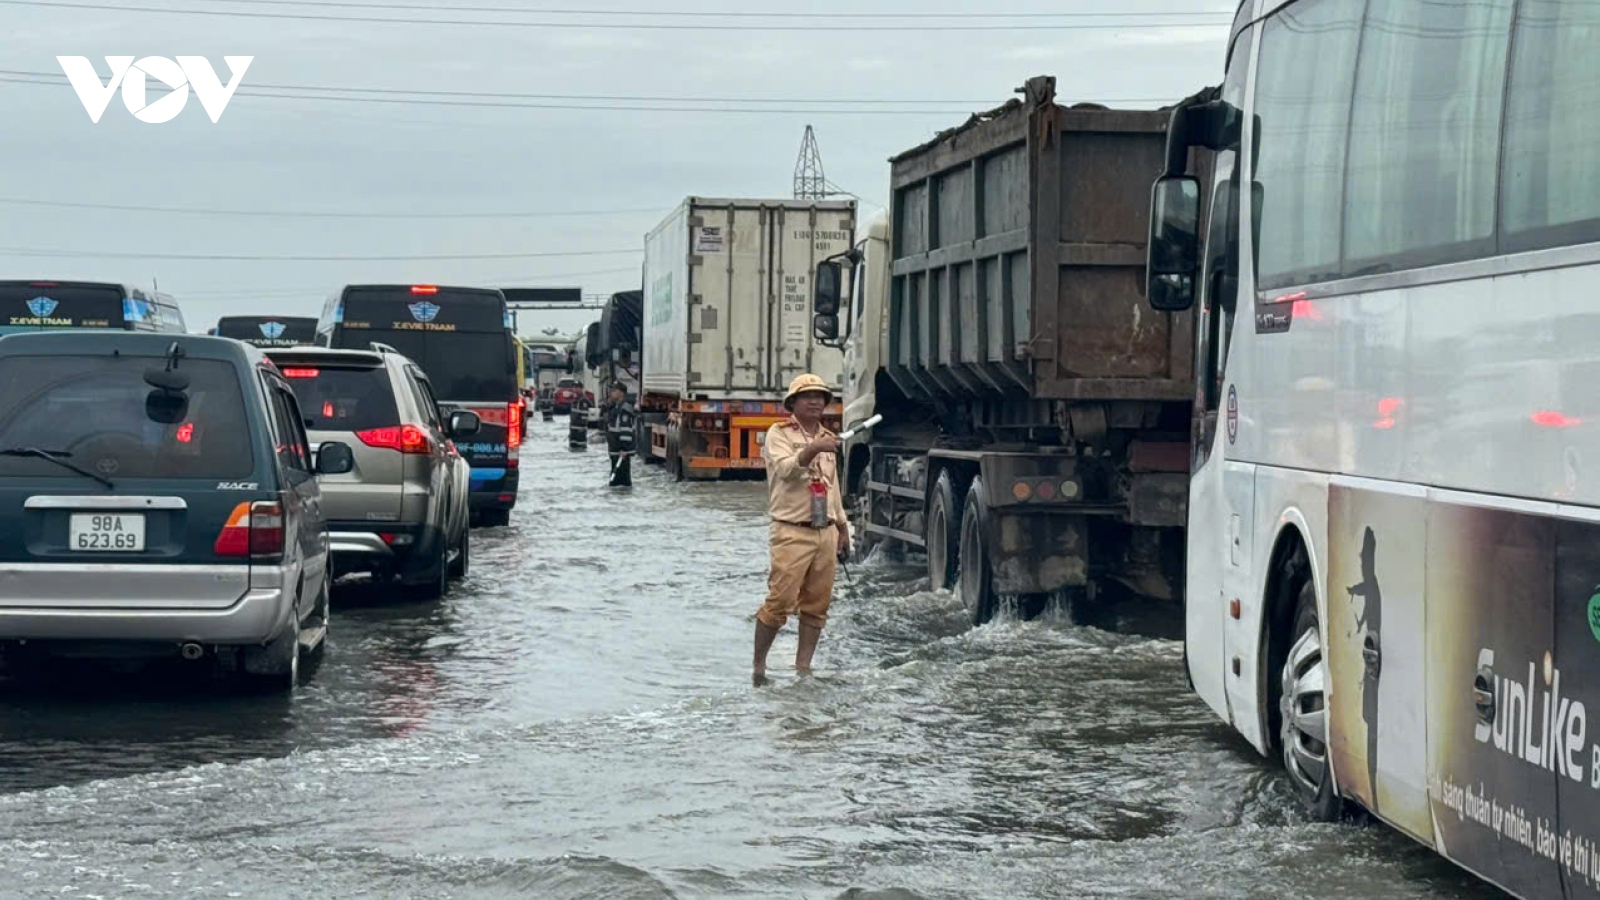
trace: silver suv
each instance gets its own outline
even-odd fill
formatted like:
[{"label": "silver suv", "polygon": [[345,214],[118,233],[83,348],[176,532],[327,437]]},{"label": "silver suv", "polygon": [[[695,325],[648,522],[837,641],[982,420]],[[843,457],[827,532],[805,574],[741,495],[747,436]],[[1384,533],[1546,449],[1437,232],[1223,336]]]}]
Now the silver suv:
[{"label": "silver suv", "polygon": [[444,595],[450,579],[466,576],[470,554],[470,467],[453,442],[474,436],[482,425],[473,412],[442,413],[426,374],[415,362],[380,344],[369,351],[300,347],[266,351],[295,390],[312,444],[340,442],[354,450],[354,471],[322,479],[323,503],[331,541],[335,576],[369,572],[377,582],[397,581],[429,600]]}]

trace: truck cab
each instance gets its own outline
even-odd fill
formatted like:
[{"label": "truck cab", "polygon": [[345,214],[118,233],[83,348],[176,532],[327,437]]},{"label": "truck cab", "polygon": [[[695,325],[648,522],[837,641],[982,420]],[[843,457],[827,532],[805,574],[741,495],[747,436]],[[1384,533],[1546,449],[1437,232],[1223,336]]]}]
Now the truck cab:
[{"label": "truck cab", "polygon": [[[887,212],[879,212],[868,225],[864,237],[856,247],[862,261],[853,270],[858,282],[850,296],[857,299],[846,312],[842,342],[843,357],[842,396],[844,429],[853,428],[873,416],[877,409],[877,385],[884,358],[887,334],[889,273],[889,224]],[[867,443],[871,433],[861,433],[845,441],[841,456],[845,463],[841,478],[848,497],[857,494],[856,479],[865,472],[869,457]]]}]

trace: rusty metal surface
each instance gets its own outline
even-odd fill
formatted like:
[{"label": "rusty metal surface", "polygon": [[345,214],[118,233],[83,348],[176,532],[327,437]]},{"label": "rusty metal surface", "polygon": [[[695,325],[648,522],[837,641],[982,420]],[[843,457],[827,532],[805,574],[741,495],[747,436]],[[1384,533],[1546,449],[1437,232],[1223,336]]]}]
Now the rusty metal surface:
[{"label": "rusty metal surface", "polygon": [[1151,527],[1180,528],[1186,526],[1189,477],[1186,473],[1178,474],[1162,473],[1137,475],[1133,477],[1127,489],[1129,520],[1133,524]]},{"label": "rusty metal surface", "polygon": [[1002,595],[1047,593],[1087,584],[1089,579],[1089,545],[1087,520],[1081,517],[1066,515],[1015,515],[999,509],[991,514],[994,527],[991,536],[993,589]]},{"label": "rusty metal surface", "polygon": [[1192,316],[1151,311],[1142,294],[1150,185],[1163,168],[1168,112],[1057,106],[1052,78],[1035,78],[1024,87],[1025,97],[984,114],[892,159],[893,244],[887,372],[910,398],[959,401],[1008,397],[1083,401],[1148,399],[1181,402],[1192,396]]}]

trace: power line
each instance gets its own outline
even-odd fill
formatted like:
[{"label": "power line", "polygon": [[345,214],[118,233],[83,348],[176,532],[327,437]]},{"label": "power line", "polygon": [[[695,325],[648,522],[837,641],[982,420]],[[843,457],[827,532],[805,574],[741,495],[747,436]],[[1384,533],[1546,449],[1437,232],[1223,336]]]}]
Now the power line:
[{"label": "power line", "polygon": [[[710,106],[662,106],[604,103],[528,103],[493,100],[437,99],[426,97],[372,96],[336,96],[329,94],[296,94],[239,87],[234,96],[314,101],[475,108],[537,109],[548,110],[645,112],[806,116],[811,115],[886,115],[943,117],[971,115],[972,109],[914,109],[868,108],[847,109]],[[27,73],[26,76],[0,74],[0,82],[55,87],[67,85],[65,77],[46,73]],[[1096,101],[1107,104],[1140,104],[1173,102],[1174,97],[1109,99]],[[462,96],[519,96],[476,92],[396,91],[402,93],[458,94]],[[375,89],[298,87],[302,91],[370,91]],[[779,102],[750,99],[743,102]]]},{"label": "power line", "polygon": [[389,213],[216,209],[125,204],[113,204],[0,197],[0,204],[4,204],[129,212],[289,218],[370,219],[403,219],[436,220],[461,219],[497,219],[593,217],[654,214],[661,213],[666,207],[651,209],[538,212],[432,213]]},{"label": "power line", "polygon": [[[533,285],[545,285],[558,280],[604,276],[627,273],[639,274],[638,266],[633,267],[579,272],[554,273],[549,275],[529,276],[523,273],[508,278],[476,277],[454,280],[458,282],[501,287],[513,287]],[[185,291],[178,295],[180,301],[192,299],[246,299],[258,297],[284,297],[309,295],[326,296],[333,288],[327,285],[299,289],[241,290],[215,291]]]},{"label": "power line", "polygon": [[991,13],[969,12],[901,12],[897,13],[843,12],[676,11],[656,10],[596,10],[565,8],[490,6],[454,6],[442,7],[438,4],[327,2],[320,0],[221,0],[260,6],[315,7],[324,8],[330,7],[380,11],[397,10],[445,11],[453,13],[502,13],[532,15],[563,15],[597,17],[716,18],[740,19],[749,18],[846,20],[855,19],[918,20],[923,19],[1041,19],[1130,18],[1185,16],[1217,16],[1232,19],[1232,12],[1218,10],[1070,12],[1005,12]]},{"label": "power line", "polygon": [[0,247],[0,256],[80,257],[188,260],[243,261],[301,261],[308,262],[454,260],[522,259],[529,258],[572,257],[634,254],[642,252],[641,248],[610,250],[484,254],[411,254],[387,256],[320,256],[233,254],[179,254],[169,253]]},{"label": "power line", "polygon": [[[992,102],[988,99],[833,98],[809,98],[715,97],[699,96],[561,94],[514,92],[349,87],[255,83],[249,86],[254,89],[292,91],[331,91],[388,95],[412,95],[506,99],[622,102],[820,104],[902,105],[979,104]],[[66,75],[56,72],[0,69],[0,75],[54,79],[66,84]]]},{"label": "power line", "polygon": [[1135,23],[989,24],[975,25],[961,24],[939,25],[906,24],[894,25],[853,25],[848,30],[836,24],[809,26],[778,24],[718,25],[631,22],[625,23],[602,23],[496,20],[431,19],[363,16],[338,16],[211,9],[182,9],[91,3],[69,3],[58,0],[0,0],[0,4],[46,8],[211,16],[279,20],[345,22],[377,24],[443,25],[572,29],[706,31],[738,31],[829,32],[835,34],[870,31],[917,32],[950,32],[1040,30],[1057,31],[1210,27],[1226,28],[1226,21],[1142,21]]}]

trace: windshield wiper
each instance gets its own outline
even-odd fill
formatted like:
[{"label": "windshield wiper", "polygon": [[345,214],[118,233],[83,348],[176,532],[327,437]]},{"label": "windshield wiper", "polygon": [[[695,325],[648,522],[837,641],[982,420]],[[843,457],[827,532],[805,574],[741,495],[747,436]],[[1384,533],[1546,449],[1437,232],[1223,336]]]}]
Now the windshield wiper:
[{"label": "windshield wiper", "polygon": [[115,486],[112,481],[96,473],[67,461],[65,458],[72,455],[67,451],[49,450],[33,447],[17,447],[13,448],[0,449],[0,456],[31,457],[42,459],[103,484],[108,488],[114,490]]}]

